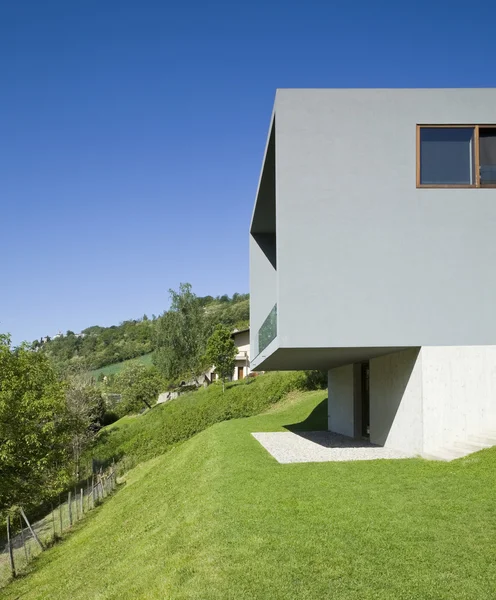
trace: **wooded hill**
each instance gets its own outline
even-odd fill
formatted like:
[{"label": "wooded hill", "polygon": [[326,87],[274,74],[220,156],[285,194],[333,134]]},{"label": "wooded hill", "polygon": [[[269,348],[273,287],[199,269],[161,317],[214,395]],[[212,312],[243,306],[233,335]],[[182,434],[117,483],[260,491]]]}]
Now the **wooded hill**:
[{"label": "wooded hill", "polygon": [[[150,318],[146,315],[139,319],[128,320],[110,327],[92,326],[77,334],[71,331],[53,339],[35,340],[32,345],[34,349],[38,348],[49,356],[59,370],[63,370],[69,367],[81,367],[92,370],[150,353],[155,349],[155,336],[160,320],[164,318],[165,312],[159,317],[154,315]],[[249,294],[234,293],[232,297],[226,295],[214,297],[208,296],[197,298],[212,321],[233,328],[243,328],[249,325]]]}]

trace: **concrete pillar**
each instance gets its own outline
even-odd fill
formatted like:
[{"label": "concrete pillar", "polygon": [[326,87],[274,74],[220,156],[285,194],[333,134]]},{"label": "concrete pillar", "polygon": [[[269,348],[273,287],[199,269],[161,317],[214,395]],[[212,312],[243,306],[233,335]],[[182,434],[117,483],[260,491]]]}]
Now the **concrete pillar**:
[{"label": "concrete pillar", "polygon": [[352,364],[328,370],[328,429],[334,432],[353,437],[355,432],[354,413],[354,369]]},{"label": "concrete pillar", "polygon": [[401,451],[418,453],[422,452],[423,442],[422,399],[422,370],[419,348],[413,348],[370,360],[370,441],[376,444],[393,448]]}]

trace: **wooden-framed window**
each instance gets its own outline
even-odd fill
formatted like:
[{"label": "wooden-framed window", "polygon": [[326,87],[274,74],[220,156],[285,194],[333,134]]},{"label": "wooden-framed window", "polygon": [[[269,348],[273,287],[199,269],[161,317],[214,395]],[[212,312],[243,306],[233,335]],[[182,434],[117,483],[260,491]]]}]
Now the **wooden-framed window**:
[{"label": "wooden-framed window", "polygon": [[418,188],[475,188],[496,187],[496,125],[417,125],[417,139],[416,182]]}]

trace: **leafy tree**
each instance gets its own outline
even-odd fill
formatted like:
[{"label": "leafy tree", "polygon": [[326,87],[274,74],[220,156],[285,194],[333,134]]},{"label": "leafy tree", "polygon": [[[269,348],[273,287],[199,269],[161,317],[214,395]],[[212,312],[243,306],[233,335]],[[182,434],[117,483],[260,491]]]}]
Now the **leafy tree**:
[{"label": "leafy tree", "polygon": [[89,374],[82,371],[74,373],[69,377],[66,392],[66,399],[68,415],[68,425],[70,433],[70,447],[73,459],[73,474],[75,481],[79,481],[81,475],[80,470],[81,456],[103,423],[105,412],[105,404],[101,392],[93,386],[93,381]]},{"label": "leafy tree", "polygon": [[29,507],[37,504],[61,490],[67,479],[65,469],[69,434],[64,384],[59,381],[46,356],[40,352],[32,352],[26,345],[12,349],[9,336],[0,335],[0,511],[17,504]]},{"label": "leafy tree", "polygon": [[223,387],[223,391],[225,391],[225,382],[232,374],[235,367],[235,358],[237,351],[236,346],[231,336],[231,332],[229,328],[223,325],[218,325],[209,339],[207,343],[206,353],[205,357],[209,363],[215,366],[215,369],[222,381]]},{"label": "leafy tree", "polygon": [[122,397],[122,401],[118,411],[122,414],[126,414],[130,412],[136,412],[144,406],[151,408],[156,403],[159,393],[165,388],[165,384],[156,367],[148,367],[140,363],[132,363],[125,366],[123,370],[115,376],[113,384],[113,389],[120,392]]},{"label": "leafy tree", "polygon": [[207,341],[211,328],[200,301],[193,292],[190,283],[181,283],[178,292],[170,289],[171,305],[170,310],[161,317],[157,325],[156,346],[157,348],[154,355],[154,363],[166,379],[177,382],[183,376],[192,378],[196,381],[205,368],[204,355]]}]

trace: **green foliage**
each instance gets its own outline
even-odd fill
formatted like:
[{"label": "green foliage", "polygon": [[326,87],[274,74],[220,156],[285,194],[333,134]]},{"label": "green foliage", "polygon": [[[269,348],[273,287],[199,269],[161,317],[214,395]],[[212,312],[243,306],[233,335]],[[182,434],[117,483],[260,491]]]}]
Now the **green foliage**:
[{"label": "green foliage", "polygon": [[305,372],[307,376],[310,389],[323,389],[327,388],[328,382],[328,375],[327,371],[314,370],[310,370]]},{"label": "green foliage", "polygon": [[63,467],[67,461],[67,448],[70,438],[70,421],[68,417],[65,394],[65,386],[58,379],[45,354],[29,350],[25,345],[12,350],[9,337],[1,335],[0,341],[0,512],[15,503],[27,507],[36,505],[60,490],[67,479]]},{"label": "green foliage", "polygon": [[157,407],[138,418],[128,417],[101,431],[95,445],[91,449],[91,455],[101,461],[110,461],[114,458],[118,459],[125,455],[135,462],[147,459],[162,453],[172,446],[187,439],[211,425],[221,421],[256,414],[283,398],[289,391],[310,389],[309,378],[305,372],[273,372],[238,382],[227,383],[225,394],[219,386],[213,386],[183,395]]},{"label": "green foliage", "polygon": [[156,403],[159,394],[166,386],[162,377],[154,366],[148,367],[139,363],[133,363],[127,365],[123,370],[116,375],[112,385],[113,391],[118,392],[122,395],[122,400],[120,404],[116,406],[116,412],[121,416],[133,412],[137,412],[145,407],[150,408]]},{"label": "green foliage", "polygon": [[233,299],[229,302],[225,302],[217,300],[206,306],[205,313],[211,324],[223,324],[230,328],[231,330],[235,328],[242,329],[249,326],[249,299],[247,294],[243,295],[238,294],[234,294]]},{"label": "green foliage", "polygon": [[223,325],[217,325],[213,333],[208,340],[205,355],[205,359],[208,364],[214,365],[217,373],[222,380],[224,392],[226,379],[231,378],[235,365],[235,359],[237,352],[236,346],[231,336],[231,332],[229,328]]},{"label": "green foliage", "polygon": [[167,380],[176,382],[183,377],[197,379],[205,368],[204,357],[205,348],[210,330],[209,324],[205,316],[205,312],[200,301],[192,291],[191,285],[187,283],[181,283],[178,292],[170,289],[171,305],[170,310],[161,317],[157,326],[156,349],[154,356],[154,363]]},{"label": "green foliage", "polygon": [[119,416],[116,412],[112,411],[106,411],[103,417],[102,422],[102,426],[107,426],[112,424],[121,418]]}]

